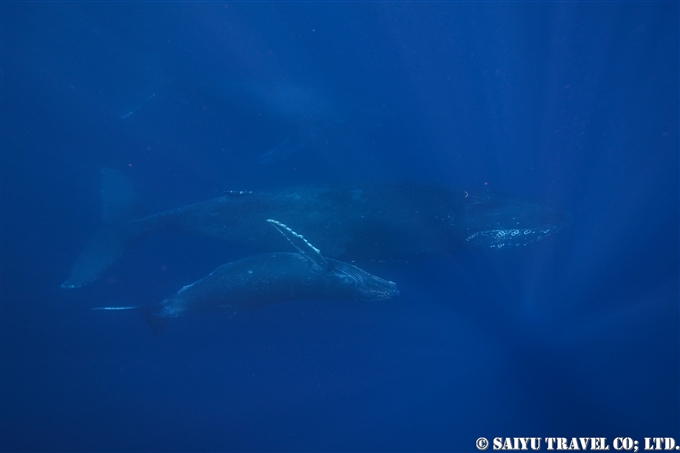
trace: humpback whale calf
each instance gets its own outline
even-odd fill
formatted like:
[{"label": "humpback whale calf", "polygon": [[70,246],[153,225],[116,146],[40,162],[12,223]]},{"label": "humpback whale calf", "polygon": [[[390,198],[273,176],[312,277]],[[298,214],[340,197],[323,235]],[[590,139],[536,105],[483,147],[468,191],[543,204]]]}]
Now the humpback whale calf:
[{"label": "humpback whale calf", "polygon": [[170,319],[189,313],[227,311],[235,314],[257,308],[264,305],[296,300],[351,300],[366,301],[390,299],[399,295],[396,284],[368,273],[353,265],[325,257],[301,235],[276,220],[268,219],[269,224],[273,226],[297,249],[298,253],[272,253],[255,255],[222,265],[207,276],[183,288],[160,304],[149,307],[99,307],[95,310],[141,310],[147,322],[154,332],[160,332]]},{"label": "humpback whale calf", "polygon": [[104,170],[102,193],[104,225],[73,264],[69,279],[62,284],[62,288],[77,288],[92,282],[140,239],[158,232],[182,232],[199,233],[248,246],[252,249],[261,251],[280,250],[284,244],[283,238],[271,237],[263,219],[272,218],[301,229],[328,257],[346,260],[376,260],[409,259],[419,256],[444,255],[472,247],[486,247],[523,246],[560,230],[567,218],[563,212],[539,201],[485,191],[457,190],[444,187],[414,184],[380,184],[337,187],[329,186],[311,186],[260,192],[230,191],[221,197],[148,216],[141,216],[136,195],[132,186],[121,173],[111,170]]}]

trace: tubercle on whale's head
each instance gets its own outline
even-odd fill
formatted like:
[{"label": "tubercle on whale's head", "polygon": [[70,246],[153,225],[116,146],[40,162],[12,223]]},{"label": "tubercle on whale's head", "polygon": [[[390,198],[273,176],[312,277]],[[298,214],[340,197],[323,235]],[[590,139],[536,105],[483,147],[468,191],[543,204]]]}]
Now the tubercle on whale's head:
[{"label": "tubercle on whale's head", "polygon": [[398,296],[400,293],[395,283],[381,278],[371,274],[355,266],[343,262],[332,260],[332,267],[336,277],[340,279],[344,287],[350,291],[352,299],[366,301],[386,300]]},{"label": "tubercle on whale's head", "polygon": [[465,235],[464,239],[465,245],[478,247],[501,248],[508,246],[524,246],[542,239],[557,232],[570,223],[570,215],[564,211],[542,201],[526,198],[489,193],[470,195],[470,201],[465,207],[464,223]]},{"label": "tubercle on whale's head", "polygon": [[371,301],[386,300],[391,299],[400,295],[400,292],[395,283],[391,281],[387,280],[368,274],[372,277],[369,281],[364,280],[364,283],[356,285],[356,288],[359,293],[361,300]]},{"label": "tubercle on whale's head", "polygon": [[385,300],[393,298],[399,296],[400,292],[395,283],[391,281],[380,279],[377,277],[373,277],[382,281],[381,285],[376,289],[378,290],[368,291],[368,295],[371,296],[368,300]]}]

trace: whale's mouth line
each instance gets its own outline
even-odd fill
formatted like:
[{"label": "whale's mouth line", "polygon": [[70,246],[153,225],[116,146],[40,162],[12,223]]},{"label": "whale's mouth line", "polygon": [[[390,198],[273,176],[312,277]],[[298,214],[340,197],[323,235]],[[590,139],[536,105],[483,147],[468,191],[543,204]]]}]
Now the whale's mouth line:
[{"label": "whale's mouth line", "polygon": [[546,226],[539,228],[507,229],[495,229],[478,231],[466,237],[465,240],[473,245],[485,245],[490,248],[501,248],[505,246],[525,246],[533,242],[542,240],[545,237],[559,230],[559,226]]}]

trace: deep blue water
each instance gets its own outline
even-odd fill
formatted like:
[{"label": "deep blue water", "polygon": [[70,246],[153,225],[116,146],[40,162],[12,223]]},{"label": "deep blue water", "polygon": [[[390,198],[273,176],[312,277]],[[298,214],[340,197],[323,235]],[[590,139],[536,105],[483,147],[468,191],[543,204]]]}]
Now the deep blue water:
[{"label": "deep blue water", "polygon": [[[11,3],[2,3],[2,451],[474,451],[477,437],[563,436],[633,437],[680,436],[678,243],[679,10],[676,2],[654,3]],[[238,246],[191,235],[158,235],[141,241],[96,283],[75,291],[60,289],[74,260],[101,224],[99,194],[102,168],[118,169],[133,181],[149,213],[223,195],[225,190],[273,189],[297,185],[367,182],[418,182],[484,188],[545,199],[571,213],[572,225],[538,243],[512,250],[473,250],[415,263],[365,263],[364,269],[398,283],[400,298],[368,304],[313,301],[276,304],[233,317],[200,315],[175,319],[161,335],[151,336],[139,314],[92,312],[95,306],[147,304],[159,301],[225,263],[250,253]]]}]

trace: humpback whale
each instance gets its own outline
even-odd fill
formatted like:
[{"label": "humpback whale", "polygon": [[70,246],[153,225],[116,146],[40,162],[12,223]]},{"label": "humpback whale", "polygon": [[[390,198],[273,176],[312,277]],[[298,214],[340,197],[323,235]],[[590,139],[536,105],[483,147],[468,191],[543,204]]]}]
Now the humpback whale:
[{"label": "humpback whale", "polygon": [[268,218],[268,223],[274,227],[297,249],[298,253],[271,253],[254,255],[222,265],[207,276],[183,288],[160,304],[149,307],[99,307],[94,310],[139,310],[144,313],[146,321],[154,332],[159,333],[170,319],[189,313],[225,311],[235,314],[254,309],[265,305],[294,300],[353,300],[362,301],[385,300],[400,295],[396,284],[373,275],[351,264],[323,257],[320,251],[299,234],[282,223]]},{"label": "humpback whale", "polygon": [[328,257],[352,261],[408,259],[420,256],[447,255],[459,250],[475,247],[523,246],[556,232],[564,225],[567,217],[563,212],[539,201],[482,190],[477,191],[416,184],[384,184],[341,186],[310,186],[261,192],[231,191],[221,197],[142,217],[133,187],[121,173],[105,169],[102,193],[104,225],[73,264],[69,278],[62,284],[62,288],[77,288],[92,282],[139,240],[149,235],[162,232],[180,232],[199,233],[244,245],[256,251],[280,250],[284,245],[283,238],[272,237],[263,219],[272,218],[301,229]]}]

